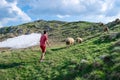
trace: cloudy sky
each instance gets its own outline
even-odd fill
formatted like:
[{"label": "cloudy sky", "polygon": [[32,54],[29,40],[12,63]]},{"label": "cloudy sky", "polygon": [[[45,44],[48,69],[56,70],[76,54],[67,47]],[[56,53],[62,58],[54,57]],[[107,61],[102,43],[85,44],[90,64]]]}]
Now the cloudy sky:
[{"label": "cloudy sky", "polygon": [[102,22],[106,23],[110,21],[112,21],[117,18],[120,18],[120,0],[0,0],[0,27],[7,26],[11,26],[20,24],[37,20],[41,19],[46,20],[54,20],[71,21],[83,21],[98,22]]}]

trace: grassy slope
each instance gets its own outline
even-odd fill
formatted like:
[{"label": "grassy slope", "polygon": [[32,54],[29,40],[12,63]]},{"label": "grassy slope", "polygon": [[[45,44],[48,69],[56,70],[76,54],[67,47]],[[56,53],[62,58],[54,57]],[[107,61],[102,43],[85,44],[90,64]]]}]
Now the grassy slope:
[{"label": "grassy slope", "polygon": [[64,38],[69,37],[75,37],[73,38],[80,37],[85,37],[89,35],[94,34],[102,30],[102,29],[101,25],[100,27],[98,23],[93,23],[81,21],[77,22],[71,22],[67,23],[69,22],[53,21],[34,21],[36,22],[32,22],[23,24],[17,26],[11,27],[0,28],[0,41],[2,41],[6,39],[6,38],[13,37],[28,33],[39,32],[41,33],[43,30],[48,30],[49,35],[50,39],[54,39],[55,40],[56,38],[56,41],[62,41]]},{"label": "grassy slope", "polygon": [[[76,37],[84,37],[96,34],[96,33],[104,31],[103,30],[103,26],[100,25],[100,23],[94,23],[82,21],[74,22],[70,22],[54,21],[49,21],[40,20],[36,21],[23,24],[17,26],[7,27],[0,28],[0,39],[3,40],[10,37],[14,37],[20,35],[28,33],[39,32],[41,33],[43,30],[47,30],[49,34],[50,38],[56,38],[56,39],[60,37],[62,38],[71,37],[71,36],[75,38]],[[115,32],[116,31],[120,31],[120,22],[118,22],[112,21],[114,22],[111,22],[107,24],[106,24],[110,29],[111,30]]]},{"label": "grassy slope", "polygon": [[[116,41],[105,42],[99,43],[99,37],[95,37],[81,44],[77,44],[66,49],[64,46],[60,47],[56,47],[48,48],[45,61],[43,63],[39,63],[38,61],[40,56],[40,53],[39,48],[30,49],[24,50],[16,50],[0,53],[0,79],[3,80],[23,80],[21,79],[26,80],[108,80],[119,80],[120,78],[120,64],[119,59],[120,61],[120,56],[119,52],[113,52],[114,47],[111,47],[115,42],[119,40],[120,39],[114,40]],[[111,57],[112,54],[112,61],[110,60],[106,62],[107,61],[103,60],[100,58],[103,55],[107,55]],[[88,61],[83,61],[86,60]]]},{"label": "grassy slope", "polygon": [[[85,36],[95,36],[96,33],[98,33],[98,36],[92,38],[86,41],[81,44],[78,44],[66,49],[61,43],[55,45],[48,49],[45,62],[41,63],[38,63],[39,58],[41,53],[39,49],[39,47],[31,49],[21,50],[17,50],[7,51],[0,53],[0,79],[4,80],[8,79],[9,80],[13,79],[18,80],[24,79],[31,80],[35,79],[36,80],[52,80],[50,79],[57,80],[107,80],[105,79],[112,80],[119,80],[120,78],[120,56],[119,51],[120,53],[120,46],[116,47],[112,46],[116,41],[119,41],[119,39],[113,40],[115,41],[110,41],[100,42],[100,41],[99,37],[103,35],[101,34],[100,36],[98,32],[101,32],[102,28],[98,24],[86,22],[81,22],[63,23],[59,22],[57,30],[54,25],[57,23],[53,21],[47,23],[43,21],[44,22],[38,22],[41,23],[37,25],[41,25],[41,29],[34,28],[34,26],[30,26],[34,24],[34,23],[20,25],[19,29],[23,28],[24,30],[29,29],[33,30],[34,31],[38,30],[39,31],[43,29],[46,25],[51,25],[49,26],[53,29],[50,33],[51,37],[53,37],[53,40],[51,39],[52,41],[54,40],[58,41],[58,40],[62,41],[58,38],[62,38],[62,39],[66,37],[71,36],[75,38],[78,36],[88,38]],[[118,24],[118,25],[110,26],[110,32],[120,32],[120,25]],[[110,60],[104,60],[100,58],[102,56],[106,56],[110,57]]]}]

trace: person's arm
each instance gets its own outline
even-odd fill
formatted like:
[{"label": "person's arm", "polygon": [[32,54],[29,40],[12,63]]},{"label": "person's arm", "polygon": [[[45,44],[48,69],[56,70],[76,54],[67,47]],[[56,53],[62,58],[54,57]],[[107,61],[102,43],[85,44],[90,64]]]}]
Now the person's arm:
[{"label": "person's arm", "polygon": [[50,45],[48,39],[46,42],[49,47]]},{"label": "person's arm", "polygon": [[46,40],[47,38],[46,42],[49,47],[50,45],[50,44],[48,40],[48,35],[46,35]]}]

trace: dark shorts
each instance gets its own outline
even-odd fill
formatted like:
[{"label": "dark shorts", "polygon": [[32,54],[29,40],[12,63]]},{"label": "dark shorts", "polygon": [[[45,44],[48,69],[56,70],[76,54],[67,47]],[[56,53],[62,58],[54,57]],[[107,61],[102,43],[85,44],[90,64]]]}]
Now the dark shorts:
[{"label": "dark shorts", "polygon": [[42,51],[42,53],[45,53],[46,51],[46,46],[44,45],[40,45],[40,47]]}]

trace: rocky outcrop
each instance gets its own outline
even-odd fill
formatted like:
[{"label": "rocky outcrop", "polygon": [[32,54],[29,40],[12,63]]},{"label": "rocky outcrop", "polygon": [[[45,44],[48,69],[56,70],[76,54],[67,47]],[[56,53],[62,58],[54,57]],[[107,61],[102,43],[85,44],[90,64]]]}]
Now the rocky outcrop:
[{"label": "rocky outcrop", "polygon": [[108,23],[107,26],[113,29],[114,27],[115,26],[119,24],[120,24],[120,19],[118,18],[113,21]]},{"label": "rocky outcrop", "polygon": [[118,38],[120,38],[120,33],[112,33],[105,35],[101,37],[100,36],[100,41],[110,41],[114,40]]}]

